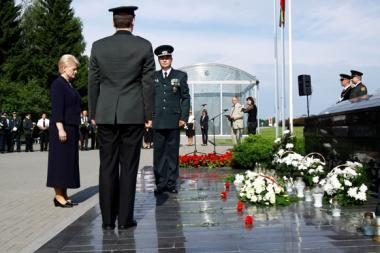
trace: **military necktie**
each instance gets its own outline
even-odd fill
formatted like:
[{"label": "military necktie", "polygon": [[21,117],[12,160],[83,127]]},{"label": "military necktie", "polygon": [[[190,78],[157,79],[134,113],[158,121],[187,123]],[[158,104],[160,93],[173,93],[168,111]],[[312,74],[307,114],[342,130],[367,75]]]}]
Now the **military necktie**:
[{"label": "military necktie", "polygon": [[164,72],[164,77],[166,80],[167,76],[167,72]]},{"label": "military necktie", "polygon": [[45,129],[45,119],[43,119],[43,126]]}]

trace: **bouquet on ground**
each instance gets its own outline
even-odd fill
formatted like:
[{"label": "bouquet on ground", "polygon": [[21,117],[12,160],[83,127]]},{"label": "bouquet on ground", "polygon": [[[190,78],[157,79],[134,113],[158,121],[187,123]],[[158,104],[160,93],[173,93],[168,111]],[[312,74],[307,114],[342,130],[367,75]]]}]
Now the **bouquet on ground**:
[{"label": "bouquet on ground", "polygon": [[268,206],[277,204],[279,205],[283,205],[291,202],[289,197],[285,194],[283,186],[279,184],[275,178],[264,174],[255,172],[249,170],[242,174],[236,174],[234,184],[237,190],[238,197],[241,201],[250,203],[260,205]]},{"label": "bouquet on ground", "polygon": [[330,202],[337,201],[341,205],[360,204],[367,200],[367,192],[368,188],[365,183],[367,182],[367,173],[365,169],[361,163],[347,161],[346,164],[340,165],[336,167],[327,174],[326,178],[321,180],[320,183],[324,190],[327,196],[326,196]]},{"label": "bouquet on ground", "polygon": [[306,156],[305,156],[300,165],[299,169],[301,172],[301,174],[306,185],[306,186],[311,187],[316,184],[318,184],[321,179],[325,177],[326,173],[325,168],[326,163],[322,155],[320,155],[321,159],[317,157],[312,156],[318,153],[312,153]]}]

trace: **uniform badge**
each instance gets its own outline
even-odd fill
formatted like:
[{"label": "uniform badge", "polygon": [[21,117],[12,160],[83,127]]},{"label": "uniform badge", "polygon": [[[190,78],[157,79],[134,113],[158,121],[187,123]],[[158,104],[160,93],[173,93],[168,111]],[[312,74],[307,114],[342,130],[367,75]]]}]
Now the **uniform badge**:
[{"label": "uniform badge", "polygon": [[173,92],[176,93],[178,89],[178,88],[180,85],[179,80],[177,79],[171,79],[171,85],[173,89]]},{"label": "uniform badge", "polygon": [[361,91],[364,92],[366,91],[366,88],[365,87],[361,87]]}]

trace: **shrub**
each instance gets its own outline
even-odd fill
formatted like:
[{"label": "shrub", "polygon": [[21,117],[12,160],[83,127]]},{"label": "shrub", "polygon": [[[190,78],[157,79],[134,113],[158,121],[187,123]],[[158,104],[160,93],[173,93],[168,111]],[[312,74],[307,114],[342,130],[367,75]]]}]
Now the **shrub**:
[{"label": "shrub", "polygon": [[264,138],[259,135],[251,135],[246,137],[240,145],[235,146],[234,151],[233,149],[232,167],[239,169],[250,170],[254,169],[256,163],[260,163],[264,166],[268,166],[271,164],[272,156],[272,145],[273,139]]}]

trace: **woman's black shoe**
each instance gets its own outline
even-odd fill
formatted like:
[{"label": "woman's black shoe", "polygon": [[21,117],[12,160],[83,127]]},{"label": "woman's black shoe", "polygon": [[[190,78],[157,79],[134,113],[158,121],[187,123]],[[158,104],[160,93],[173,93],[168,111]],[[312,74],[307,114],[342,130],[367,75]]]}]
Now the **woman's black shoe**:
[{"label": "woman's black shoe", "polygon": [[55,207],[70,208],[74,206],[68,202],[67,202],[64,204],[60,203],[55,197],[54,200],[53,199]]},{"label": "woman's black shoe", "polygon": [[65,200],[68,201],[66,202],[74,206],[78,205],[78,203],[76,202],[74,202],[70,199]]}]

